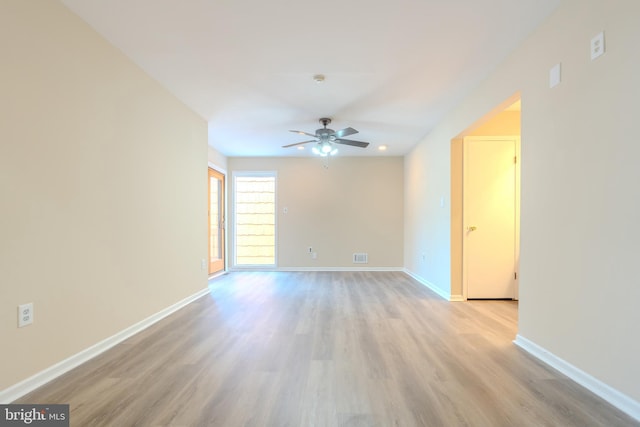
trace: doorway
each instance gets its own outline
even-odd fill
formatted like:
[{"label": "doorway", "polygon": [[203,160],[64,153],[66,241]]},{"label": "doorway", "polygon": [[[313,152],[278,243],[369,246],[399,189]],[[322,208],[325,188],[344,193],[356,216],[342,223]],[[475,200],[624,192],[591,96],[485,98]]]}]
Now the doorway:
[{"label": "doorway", "polygon": [[518,168],[517,156],[519,145],[519,137],[465,137],[463,141],[464,150],[463,195],[463,287],[466,299],[517,299],[517,265],[519,193]]},{"label": "doorway", "polygon": [[[451,177],[450,210],[451,226],[450,231],[451,283],[450,300],[455,301],[463,301],[468,298],[467,289],[467,273],[463,255],[465,242],[468,233],[466,227],[471,226],[479,227],[479,224],[465,224],[464,211],[464,163],[465,139],[471,137],[483,139],[515,139],[517,156],[516,173],[516,222],[515,251],[516,269],[511,271],[511,275],[515,277],[519,263],[519,227],[520,155],[521,111],[520,94],[515,93],[451,140]],[[519,272],[515,281],[514,298],[518,299]],[[483,225],[482,229],[478,228],[474,231],[486,231]]]},{"label": "doorway", "polygon": [[225,176],[221,172],[209,167],[208,172],[208,254],[209,261],[208,264],[208,274],[211,275],[225,270],[225,182]]}]

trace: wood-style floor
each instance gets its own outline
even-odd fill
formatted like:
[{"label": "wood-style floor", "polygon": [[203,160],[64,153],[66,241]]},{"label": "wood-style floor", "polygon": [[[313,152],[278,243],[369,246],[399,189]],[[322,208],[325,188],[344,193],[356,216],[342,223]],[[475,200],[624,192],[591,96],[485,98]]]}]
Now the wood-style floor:
[{"label": "wood-style floor", "polygon": [[527,355],[512,343],[516,333],[517,303],[504,301],[446,302],[401,272],[352,272],[254,273],[227,274],[211,281],[211,293],[102,355],[18,401],[26,403],[70,403],[71,426],[293,426],[520,426],[635,426],[639,424],[599,398]]}]

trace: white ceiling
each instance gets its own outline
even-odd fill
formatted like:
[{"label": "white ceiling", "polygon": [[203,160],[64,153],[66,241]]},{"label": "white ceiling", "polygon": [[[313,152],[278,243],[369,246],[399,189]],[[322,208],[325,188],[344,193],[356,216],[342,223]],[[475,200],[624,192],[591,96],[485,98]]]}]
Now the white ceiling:
[{"label": "white ceiling", "polygon": [[[209,144],[227,156],[291,156],[311,155],[309,149],[302,151],[280,146],[309,139],[287,131],[293,129],[314,133],[320,117],[333,118],[332,128],[337,130],[350,126],[361,132],[348,138],[372,142],[368,149],[340,146],[340,155],[382,155],[375,147],[383,144],[389,147],[384,155],[402,155],[408,152],[434,125],[493,69],[556,8],[560,0],[329,0],[322,2],[296,0],[61,0],[73,11],[209,123]],[[325,74],[326,82],[318,84],[313,79],[314,74]]]}]

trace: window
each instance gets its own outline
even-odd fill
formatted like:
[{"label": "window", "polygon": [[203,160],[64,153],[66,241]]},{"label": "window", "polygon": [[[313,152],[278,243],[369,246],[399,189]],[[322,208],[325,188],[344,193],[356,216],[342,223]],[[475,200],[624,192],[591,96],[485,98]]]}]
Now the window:
[{"label": "window", "polygon": [[276,182],[275,172],[244,172],[234,174],[234,266],[275,266],[276,202],[275,194]]}]

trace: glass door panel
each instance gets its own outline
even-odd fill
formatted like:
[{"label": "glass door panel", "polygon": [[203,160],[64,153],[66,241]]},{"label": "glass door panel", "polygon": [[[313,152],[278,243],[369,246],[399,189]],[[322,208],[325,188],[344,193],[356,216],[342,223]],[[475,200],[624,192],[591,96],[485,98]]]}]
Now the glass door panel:
[{"label": "glass door panel", "polygon": [[209,266],[208,273],[211,274],[224,270],[225,266],[225,256],[224,209],[225,192],[224,175],[216,170],[209,168],[209,207],[208,211],[209,225]]}]

